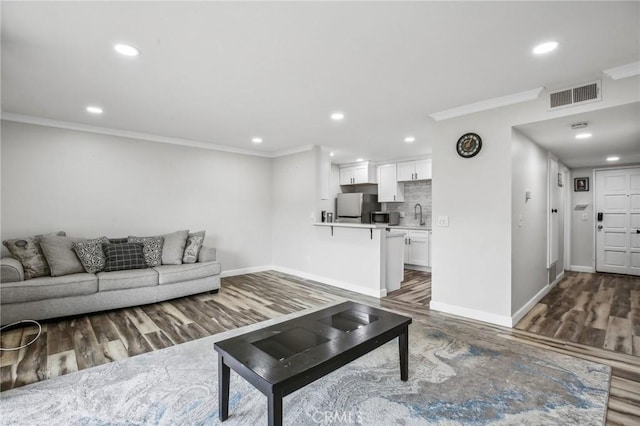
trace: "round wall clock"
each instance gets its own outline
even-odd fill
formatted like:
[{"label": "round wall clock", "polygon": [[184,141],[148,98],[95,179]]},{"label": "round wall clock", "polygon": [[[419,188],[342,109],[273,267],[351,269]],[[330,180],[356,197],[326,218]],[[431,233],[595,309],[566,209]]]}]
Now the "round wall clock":
[{"label": "round wall clock", "polygon": [[481,138],[478,134],[472,133],[466,133],[459,138],[456,146],[457,152],[461,157],[465,158],[469,158],[473,157],[478,154],[482,146],[482,142]]}]

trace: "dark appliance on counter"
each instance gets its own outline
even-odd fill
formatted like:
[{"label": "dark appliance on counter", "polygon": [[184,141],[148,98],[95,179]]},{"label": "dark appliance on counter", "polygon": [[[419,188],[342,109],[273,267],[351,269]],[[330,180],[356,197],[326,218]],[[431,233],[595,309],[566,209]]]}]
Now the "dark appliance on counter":
[{"label": "dark appliance on counter", "polygon": [[359,223],[371,223],[371,213],[380,209],[382,207],[378,201],[377,194],[351,193],[342,193],[337,194],[336,205],[336,222]]},{"label": "dark appliance on counter", "polygon": [[371,213],[371,218],[370,222],[375,223],[386,224],[394,226],[395,225],[399,225],[400,213],[398,212],[389,212],[375,211]]}]

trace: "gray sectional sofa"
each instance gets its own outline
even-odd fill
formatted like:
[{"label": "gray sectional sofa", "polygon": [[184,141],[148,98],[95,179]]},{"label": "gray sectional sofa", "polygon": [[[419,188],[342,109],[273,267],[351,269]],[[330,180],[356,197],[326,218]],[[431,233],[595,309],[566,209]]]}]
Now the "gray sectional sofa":
[{"label": "gray sectional sofa", "polygon": [[23,265],[3,246],[0,263],[0,316],[2,325],[28,319],[41,320],[152,303],[204,292],[217,291],[220,287],[221,264],[216,261],[216,249],[204,246],[200,249],[196,263],[172,265],[162,265],[149,268],[92,273],[77,273],[60,276],[47,276],[25,280]]}]

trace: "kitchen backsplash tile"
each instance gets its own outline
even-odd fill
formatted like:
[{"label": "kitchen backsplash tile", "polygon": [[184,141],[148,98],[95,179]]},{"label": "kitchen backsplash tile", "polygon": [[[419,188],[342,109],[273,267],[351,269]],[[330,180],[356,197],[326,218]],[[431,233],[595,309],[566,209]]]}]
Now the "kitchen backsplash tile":
[{"label": "kitchen backsplash tile", "polygon": [[422,206],[423,216],[426,225],[430,226],[432,222],[432,180],[424,180],[426,181],[404,182],[404,188],[405,202],[399,203],[382,203],[382,210],[390,212],[405,212],[405,217],[400,219],[400,225],[411,226],[415,226],[419,225],[419,216],[416,220],[414,213],[414,206],[418,203]]}]

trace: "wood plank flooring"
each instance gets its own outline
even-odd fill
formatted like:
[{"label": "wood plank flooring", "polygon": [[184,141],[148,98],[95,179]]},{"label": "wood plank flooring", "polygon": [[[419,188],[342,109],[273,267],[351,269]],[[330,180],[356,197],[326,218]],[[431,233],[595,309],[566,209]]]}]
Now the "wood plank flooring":
[{"label": "wood plank flooring", "polygon": [[[622,314],[626,308],[613,308],[625,291],[617,291],[614,283],[625,282],[624,277],[614,276],[577,277],[571,274],[558,287],[574,297],[564,297],[564,302],[556,303],[552,297],[545,298],[547,307],[535,307],[526,319],[534,324],[557,321],[553,335],[547,336],[527,330],[511,329],[459,318],[428,310],[430,295],[430,274],[408,270],[402,288],[382,299],[372,298],[300,278],[272,271],[224,278],[219,294],[202,294],[156,304],[46,322],[43,326],[43,335],[33,345],[19,351],[0,353],[0,378],[3,390],[19,386],[195,339],[281,315],[345,298],[422,317],[434,322],[464,321],[479,329],[492,331],[496,338],[510,339],[551,351],[567,354],[611,366],[613,370],[608,404],[607,425],[640,425],[640,357],[624,354],[625,345],[612,337],[613,347],[605,349],[608,327],[620,329],[620,321],[609,318],[625,319],[612,313]],[[33,327],[25,327],[2,333],[2,347],[14,346],[31,339],[38,330]],[[629,305],[627,318],[633,333],[636,329],[634,319],[640,303],[636,288],[624,283],[628,287]],[[595,342],[602,342],[602,348],[593,347],[554,336],[574,338],[587,342],[585,327],[579,328],[580,321],[591,324],[589,332]],[[574,285],[590,282],[586,287],[602,289],[591,295],[582,295],[583,289],[575,290]],[[576,311],[570,315],[560,314],[557,310]],[[546,318],[532,320],[537,314]],[[608,310],[599,305],[609,303]]]},{"label": "wood plank flooring", "polygon": [[640,356],[640,277],[627,276],[611,274],[596,274],[567,272],[565,278],[553,289],[516,325],[517,329],[527,331],[545,336],[628,354]]}]

